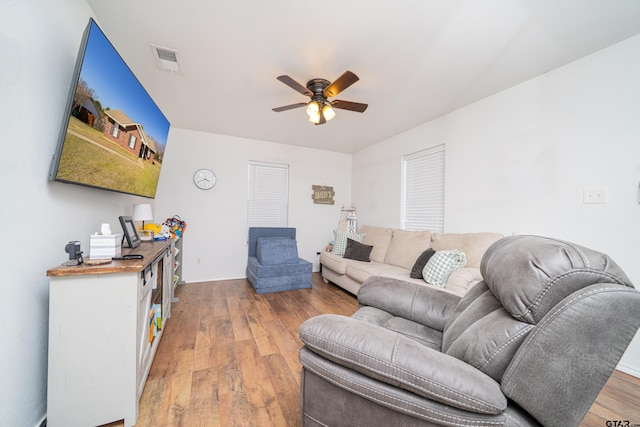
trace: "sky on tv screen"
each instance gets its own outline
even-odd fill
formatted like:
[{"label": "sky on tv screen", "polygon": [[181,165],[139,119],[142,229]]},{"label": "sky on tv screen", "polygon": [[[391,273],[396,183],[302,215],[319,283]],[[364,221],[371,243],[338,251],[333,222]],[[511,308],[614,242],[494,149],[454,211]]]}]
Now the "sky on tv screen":
[{"label": "sky on tv screen", "polygon": [[170,124],[143,87],[95,23],[92,21],[86,49],[80,76],[95,93],[95,97],[105,109],[120,110],[136,123],[142,124],[145,132],[162,146],[164,152]]}]

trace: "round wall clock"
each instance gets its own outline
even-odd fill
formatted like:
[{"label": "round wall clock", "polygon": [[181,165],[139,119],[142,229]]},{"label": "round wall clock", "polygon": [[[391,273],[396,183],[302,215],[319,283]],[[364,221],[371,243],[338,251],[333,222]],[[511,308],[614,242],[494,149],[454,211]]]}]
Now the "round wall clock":
[{"label": "round wall clock", "polygon": [[211,170],[207,169],[200,169],[195,172],[194,177],[194,183],[199,189],[206,190],[213,188],[215,185],[217,180],[215,174]]}]

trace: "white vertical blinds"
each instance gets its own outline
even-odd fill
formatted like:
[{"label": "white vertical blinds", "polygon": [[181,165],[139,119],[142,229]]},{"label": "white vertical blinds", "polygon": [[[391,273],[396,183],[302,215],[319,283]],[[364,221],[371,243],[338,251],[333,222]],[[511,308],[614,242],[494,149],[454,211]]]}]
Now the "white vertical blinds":
[{"label": "white vertical blinds", "polygon": [[433,148],[408,155],[403,157],[403,198],[403,228],[407,230],[427,230],[439,232],[444,232],[444,182],[445,146],[441,145]]},{"label": "white vertical blinds", "polygon": [[288,165],[284,164],[257,162],[249,162],[248,195],[248,227],[288,227]]}]

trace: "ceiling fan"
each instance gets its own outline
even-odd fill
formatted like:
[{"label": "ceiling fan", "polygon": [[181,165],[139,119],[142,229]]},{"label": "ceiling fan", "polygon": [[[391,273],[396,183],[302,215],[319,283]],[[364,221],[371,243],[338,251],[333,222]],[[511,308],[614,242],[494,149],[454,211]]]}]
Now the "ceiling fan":
[{"label": "ceiling fan", "polygon": [[329,100],[359,80],[359,79],[352,71],[347,71],[332,83],[324,79],[316,78],[308,81],[305,87],[300,84],[287,75],[282,75],[277,77],[278,80],[300,93],[309,97],[312,101],[298,103],[271,109],[276,112],[280,112],[292,109],[306,106],[309,120],[317,125],[325,123],[335,117],[335,113],[334,108],[348,110],[362,113],[367,109],[368,104],[339,100]]}]

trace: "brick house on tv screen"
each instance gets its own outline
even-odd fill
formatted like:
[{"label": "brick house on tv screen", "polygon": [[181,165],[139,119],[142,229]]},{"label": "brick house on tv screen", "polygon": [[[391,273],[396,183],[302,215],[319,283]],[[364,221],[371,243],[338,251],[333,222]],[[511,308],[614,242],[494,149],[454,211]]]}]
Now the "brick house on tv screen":
[{"label": "brick house on tv screen", "polygon": [[157,150],[154,142],[144,131],[142,125],[134,122],[120,110],[105,110],[107,124],[104,129],[104,135],[111,140],[134,154],[139,158],[153,162]]}]

